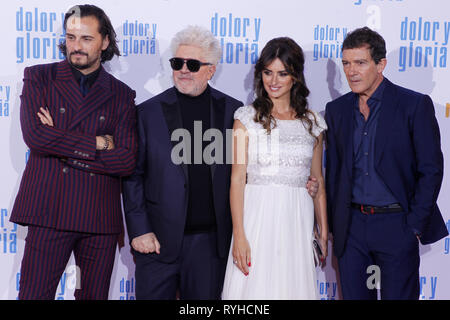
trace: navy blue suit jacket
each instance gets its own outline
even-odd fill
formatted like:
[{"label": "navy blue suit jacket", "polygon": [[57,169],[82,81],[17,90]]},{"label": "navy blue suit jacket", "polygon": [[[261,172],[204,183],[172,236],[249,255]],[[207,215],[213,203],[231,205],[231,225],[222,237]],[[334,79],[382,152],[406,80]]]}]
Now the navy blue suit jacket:
[{"label": "navy blue suit jacket", "polygon": [[[171,158],[172,149],[180,141],[171,141],[171,136],[173,131],[182,127],[180,106],[177,100],[176,89],[173,87],[144,102],[138,106],[138,131],[139,137],[137,166],[134,174],[123,181],[124,208],[127,227],[130,240],[145,233],[154,232],[161,245],[161,253],[154,258],[166,262],[172,262],[178,257],[181,247],[187,214],[189,178],[186,164],[174,164]],[[229,248],[232,229],[229,196],[231,165],[227,164],[224,158],[223,164],[211,164],[211,170],[213,197],[217,227],[218,253],[220,257],[227,257]],[[222,132],[224,157],[226,153],[226,129],[232,129],[235,111],[243,103],[211,87],[211,128],[218,129]],[[194,144],[194,136],[190,142]]]},{"label": "navy blue suit jacket", "polygon": [[[421,234],[420,240],[422,244],[433,243],[449,234],[436,203],[443,177],[443,157],[440,144],[440,134],[432,100],[429,96],[406,89],[387,81],[379,117],[375,143],[375,170],[406,212],[407,225]],[[353,158],[353,109],[358,95],[351,92],[327,104],[325,118],[328,126],[327,137],[326,172],[326,181],[328,212],[330,223],[330,229],[333,234],[335,254],[339,257],[343,254],[348,232],[351,210]]]}]

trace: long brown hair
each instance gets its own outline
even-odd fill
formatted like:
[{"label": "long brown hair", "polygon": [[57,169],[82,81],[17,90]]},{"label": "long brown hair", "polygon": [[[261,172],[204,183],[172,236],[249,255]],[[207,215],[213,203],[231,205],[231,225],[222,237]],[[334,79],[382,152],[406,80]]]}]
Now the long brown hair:
[{"label": "long brown hair", "polygon": [[282,62],[287,71],[293,79],[293,85],[290,92],[290,104],[296,114],[296,118],[307,124],[307,128],[309,133],[314,136],[312,132],[313,123],[307,115],[311,114],[316,124],[317,122],[313,113],[308,108],[307,96],[310,92],[306,85],[304,75],[304,63],[305,61],[303,51],[299,45],[295,41],[288,37],[281,37],[270,40],[263,49],[260,56],[256,62],[254,74],[254,89],[256,96],[253,105],[256,111],[254,121],[262,124],[268,133],[276,126],[276,121],[271,114],[273,106],[273,103],[265,90],[262,78],[262,74],[266,67],[277,58]]}]

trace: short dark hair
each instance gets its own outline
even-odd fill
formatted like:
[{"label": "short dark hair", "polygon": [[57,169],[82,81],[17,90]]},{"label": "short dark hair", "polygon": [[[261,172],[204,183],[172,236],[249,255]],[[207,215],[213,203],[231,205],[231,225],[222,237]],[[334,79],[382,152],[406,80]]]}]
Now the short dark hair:
[{"label": "short dark hair", "polygon": [[373,59],[377,65],[381,61],[379,60],[386,58],[386,46],[385,41],[381,35],[367,27],[363,27],[354,30],[347,35],[343,42],[342,51],[346,49],[353,49],[365,47],[367,46],[369,48],[372,59]]},{"label": "short dark hair", "polygon": [[[116,37],[116,33],[113,27],[109,18],[102,9],[94,5],[76,5],[71,8],[67,11],[65,15],[63,27],[66,31],[67,23],[68,19],[74,14],[80,17],[94,16],[98,20],[99,24],[99,32],[102,36],[104,40],[107,35],[109,39],[109,44],[107,48],[102,51],[101,58],[101,63],[111,60],[115,55],[120,56],[120,51],[118,47]],[[65,57],[67,53],[65,40],[59,44],[59,50],[63,53]]]}]

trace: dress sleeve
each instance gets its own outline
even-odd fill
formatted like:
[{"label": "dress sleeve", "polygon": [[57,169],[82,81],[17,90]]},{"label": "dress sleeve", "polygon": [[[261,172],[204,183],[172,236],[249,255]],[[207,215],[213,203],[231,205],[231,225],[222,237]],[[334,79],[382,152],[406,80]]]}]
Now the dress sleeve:
[{"label": "dress sleeve", "polygon": [[252,106],[244,106],[237,109],[234,114],[234,119],[238,120],[248,129],[252,127],[253,120],[254,114],[254,110]]},{"label": "dress sleeve", "polygon": [[328,128],[326,123],[323,117],[320,113],[313,111],[312,111],[315,117],[316,123],[314,123],[314,119],[312,119],[313,121],[313,129],[312,131],[315,136],[319,136],[322,132]]}]

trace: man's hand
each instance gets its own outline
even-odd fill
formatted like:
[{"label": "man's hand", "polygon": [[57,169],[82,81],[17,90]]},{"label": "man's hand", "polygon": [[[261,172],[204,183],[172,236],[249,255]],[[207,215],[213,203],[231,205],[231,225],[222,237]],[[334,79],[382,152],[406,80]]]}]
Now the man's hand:
[{"label": "man's hand", "polygon": [[319,183],[316,178],[310,176],[306,185],[307,190],[311,197],[314,199],[318,191]]},{"label": "man's hand", "polygon": [[160,255],[160,244],[157,239],[156,235],[152,232],[151,233],[147,233],[137,237],[132,240],[131,245],[132,246],[134,250],[138,251],[138,252],[146,254],[155,252]]},{"label": "man's hand", "polygon": [[47,125],[51,127],[55,126],[54,125],[52,118],[49,111],[47,107],[45,108],[41,107],[39,112],[37,114],[42,124]]}]

